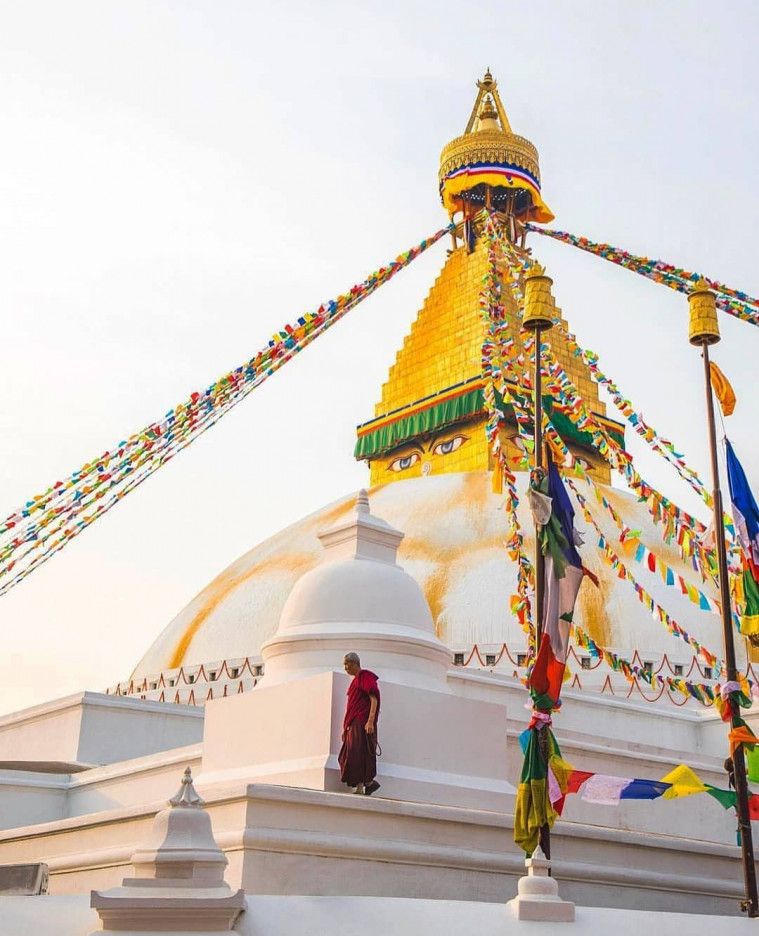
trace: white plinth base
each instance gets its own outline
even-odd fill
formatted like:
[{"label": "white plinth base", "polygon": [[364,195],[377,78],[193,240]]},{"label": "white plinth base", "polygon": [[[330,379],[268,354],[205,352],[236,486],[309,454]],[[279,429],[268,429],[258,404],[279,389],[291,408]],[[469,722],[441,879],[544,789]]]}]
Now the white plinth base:
[{"label": "white plinth base", "polygon": [[[380,674],[382,700],[378,734],[382,754],[378,762],[379,796],[409,801],[509,811],[513,808],[514,790],[507,777],[506,706],[462,697],[446,692],[383,681]],[[340,781],[337,759],[342,742],[342,722],[349,677],[337,672],[326,672],[294,682],[267,686],[264,682],[251,692],[207,703],[200,784],[232,779],[330,791],[348,791]]]},{"label": "white plinth base", "polygon": [[518,896],[506,904],[515,917],[521,921],[548,922],[575,922],[575,904],[561,899],[558,892],[558,883],[549,874],[551,865],[539,847],[531,858],[526,859],[525,864],[529,873],[518,881]]},{"label": "white plinth base", "polygon": [[559,898],[534,898],[518,896],[511,901],[507,905],[515,917],[521,921],[548,922],[575,922],[575,905]]},{"label": "white plinth base", "polygon": [[156,896],[148,889],[140,890],[120,888],[110,892],[101,893],[93,892],[91,896],[91,906],[96,909],[105,932],[145,932],[204,933],[230,931],[245,908],[245,895],[243,890],[220,897],[216,888],[209,889],[206,895],[202,890],[188,895],[186,889],[176,888],[173,896],[167,896],[169,889],[165,889],[161,896]]}]

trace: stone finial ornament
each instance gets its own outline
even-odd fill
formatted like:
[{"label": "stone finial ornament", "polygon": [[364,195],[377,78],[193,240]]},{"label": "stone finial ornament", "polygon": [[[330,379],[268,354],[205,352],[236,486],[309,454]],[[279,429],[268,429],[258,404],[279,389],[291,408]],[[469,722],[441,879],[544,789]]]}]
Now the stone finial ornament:
[{"label": "stone finial ornament", "polygon": [[550,874],[550,863],[539,846],[531,857],[525,860],[527,875],[519,879],[517,896],[506,904],[519,920],[546,922],[575,922],[575,904],[560,898],[558,891],[558,883]]},{"label": "stone finial ornament", "polygon": [[193,782],[191,769],[189,766],[185,769],[181,784],[180,789],[168,802],[173,807],[187,807],[202,808],[205,804],[195,789]]},{"label": "stone finial ornament", "polygon": [[356,509],[358,513],[366,514],[370,513],[370,508],[368,494],[367,490],[362,488],[359,492],[356,503]]}]

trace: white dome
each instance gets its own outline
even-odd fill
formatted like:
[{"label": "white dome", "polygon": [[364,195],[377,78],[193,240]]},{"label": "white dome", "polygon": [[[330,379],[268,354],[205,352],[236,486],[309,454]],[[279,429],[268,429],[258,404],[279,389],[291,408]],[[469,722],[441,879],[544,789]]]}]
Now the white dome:
[{"label": "white dome", "polygon": [[[404,570],[419,584],[432,613],[436,635],[453,651],[469,651],[473,645],[499,647],[505,641],[512,651],[523,650],[525,637],[509,609],[509,596],[516,592],[516,566],[508,558],[504,544],[508,522],[503,509],[503,497],[492,493],[490,473],[484,471],[434,475],[395,482],[370,490],[371,509],[405,532],[398,551],[400,566],[392,587],[404,588]],[[250,550],[217,576],[158,636],[133,673],[136,680],[178,667],[260,655],[262,645],[276,634],[281,619],[305,623],[298,610],[298,592],[308,586],[308,574],[341,576],[338,570],[325,571],[319,533],[328,526],[347,522],[356,506],[354,493],[306,517]],[[586,546],[581,550],[585,564],[599,577],[600,587],[582,586],[574,619],[597,641],[626,655],[636,648],[649,659],[659,659],[666,652],[674,663],[690,664],[691,648],[671,636],[636,597],[633,587],[604,563],[596,546],[598,538],[579,515],[577,526],[585,535]],[[700,610],[675,588],[667,587],[660,576],[628,558],[635,576],[690,634],[713,650],[720,645],[719,617]],[[711,593],[673,547],[662,544],[660,531],[636,496],[601,484],[600,489],[629,528],[640,531],[641,542],[658,553],[686,580]],[[521,499],[519,515],[528,555],[534,552],[533,524],[524,494],[528,475],[517,475]],[[592,509],[610,544],[618,542],[619,532],[591,497]],[[409,596],[402,602],[412,625],[422,628]],[[348,618],[350,608],[343,606],[331,616]],[[351,589],[351,602],[360,602],[361,587]],[[329,601],[340,600],[337,588]],[[360,576],[358,568],[348,574]]]},{"label": "white dome", "polygon": [[291,592],[282,611],[279,632],[338,623],[366,626],[380,625],[397,629],[422,630],[434,636],[434,624],[429,607],[417,582],[398,565],[396,559],[397,550],[404,534],[395,530],[387,523],[369,512],[368,496],[363,492],[359,495],[355,516],[318,536],[326,550],[322,563],[301,577]]},{"label": "white dome", "polygon": [[429,608],[417,582],[399,567],[387,565],[368,559],[352,559],[321,565],[305,574],[295,585],[284,606],[279,632],[297,629],[301,631],[309,627],[317,629],[325,624],[355,624],[380,626],[400,631],[422,631],[434,636],[434,625]]}]

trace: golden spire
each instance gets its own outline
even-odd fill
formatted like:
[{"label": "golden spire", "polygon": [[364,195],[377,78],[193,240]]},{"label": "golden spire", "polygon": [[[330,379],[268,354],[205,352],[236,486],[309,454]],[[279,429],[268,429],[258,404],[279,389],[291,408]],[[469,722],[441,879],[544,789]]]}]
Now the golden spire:
[{"label": "golden spire", "polygon": [[478,93],[468,122],[465,130],[465,134],[471,133],[475,124],[483,98],[488,97],[494,102],[500,124],[500,128],[503,132],[511,134],[512,130],[507,116],[499,95],[496,81],[493,77],[488,66],[483,79],[476,82]]},{"label": "golden spire", "polygon": [[488,67],[483,78],[477,81],[477,95],[464,134],[454,139],[444,147],[441,156],[439,176],[441,197],[446,208],[451,216],[460,211],[467,200],[482,203],[484,187],[493,192],[493,204],[496,208],[507,200],[514,215],[524,220],[547,222],[553,220],[553,215],[542,199],[540,192],[540,174],[537,150],[531,142],[513,132],[499,95],[497,83]]}]

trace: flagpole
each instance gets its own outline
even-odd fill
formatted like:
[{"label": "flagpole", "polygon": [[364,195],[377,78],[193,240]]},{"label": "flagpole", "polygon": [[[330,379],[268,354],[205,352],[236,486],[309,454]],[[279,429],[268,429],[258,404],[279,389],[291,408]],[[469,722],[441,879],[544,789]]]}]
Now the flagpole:
[{"label": "flagpole", "polygon": [[[725,649],[726,681],[737,682],[737,671],[724,530],[724,516],[718,464],[715,418],[710,369],[709,346],[720,340],[714,293],[709,290],[707,284],[700,280],[689,295],[690,315],[690,343],[702,348],[705,382],[708,434],[713,490],[714,529],[718,562],[718,573]],[[749,797],[745,758],[742,745],[738,744],[732,755],[733,773],[736,792],[736,809],[742,854],[745,898],[741,905],[751,918],[759,916],[759,904],[751,825],[748,804]],[[727,698],[733,728],[738,727],[739,705],[731,693]]]},{"label": "flagpole", "polygon": [[[534,332],[535,346],[534,391],[534,468],[543,468],[542,411],[542,386],[541,359],[542,327],[537,327]],[[539,649],[542,641],[545,582],[545,561],[540,542],[540,527],[536,526],[535,536],[536,540],[535,559],[535,614],[536,648]],[[551,859],[551,838],[550,827],[546,822],[540,829],[539,844],[547,860]],[[547,764],[548,758],[548,747],[545,727],[540,727],[538,737],[539,747],[542,758]]]},{"label": "flagpole", "polygon": [[[534,332],[535,358],[533,385],[534,391],[533,421],[534,425],[534,442],[533,465],[535,469],[544,468],[542,426],[542,384],[541,361],[542,334],[553,326],[553,300],[550,290],[553,281],[544,274],[544,269],[536,264],[528,272],[525,282],[525,310],[522,323],[524,328]],[[535,568],[534,614],[536,642],[536,652],[539,651],[543,633],[543,619],[545,584],[545,559],[542,552],[540,538],[541,527],[536,524],[535,533]],[[551,854],[550,826],[546,823],[540,829],[539,844],[546,858],[550,860]],[[548,747],[547,726],[538,729],[539,750],[544,761],[548,762]]]}]

